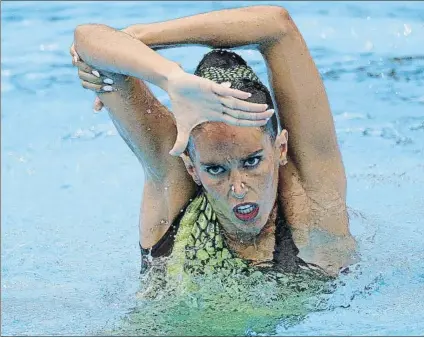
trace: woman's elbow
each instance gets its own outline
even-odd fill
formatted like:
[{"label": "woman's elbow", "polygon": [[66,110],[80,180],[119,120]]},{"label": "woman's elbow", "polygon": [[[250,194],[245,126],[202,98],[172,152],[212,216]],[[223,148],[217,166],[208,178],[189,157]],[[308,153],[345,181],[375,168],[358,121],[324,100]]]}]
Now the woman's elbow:
[{"label": "woman's elbow", "polygon": [[278,6],[267,6],[269,11],[268,17],[270,22],[271,22],[275,25],[275,29],[276,35],[280,35],[286,33],[288,25],[288,23],[290,20],[290,16],[288,12],[285,8]]},{"label": "woman's elbow", "polygon": [[288,11],[284,8],[280,6],[277,6],[270,5],[266,6],[259,6],[262,7],[265,13],[267,13],[268,16],[274,19],[281,21],[285,21],[289,19],[289,15]]},{"label": "woman's elbow", "polygon": [[262,18],[264,23],[269,29],[266,30],[275,37],[280,36],[286,32],[289,20],[290,20],[290,16],[287,10],[281,6],[264,5],[260,6],[254,6],[247,9],[251,11]]},{"label": "woman's elbow", "polygon": [[74,32],[74,37],[75,41],[81,40],[82,38],[86,38],[90,36],[95,32],[99,30],[111,29],[107,26],[102,24],[82,24],[77,26]]},{"label": "woman's elbow", "polygon": [[91,52],[88,51],[92,50],[93,46],[98,46],[100,41],[104,40],[105,33],[109,34],[112,29],[106,25],[98,24],[83,24],[77,26],[74,32],[74,45],[76,50],[80,56],[84,59],[84,55]]}]

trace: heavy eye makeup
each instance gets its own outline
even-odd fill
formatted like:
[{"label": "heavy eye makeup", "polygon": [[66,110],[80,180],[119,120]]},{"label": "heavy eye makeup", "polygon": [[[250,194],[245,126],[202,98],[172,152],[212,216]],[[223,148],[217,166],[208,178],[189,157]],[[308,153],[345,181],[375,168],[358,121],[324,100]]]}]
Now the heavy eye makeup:
[{"label": "heavy eye makeup", "polygon": [[[254,169],[259,166],[263,159],[263,149],[259,149],[251,154],[245,158],[240,160],[240,163],[242,167],[248,170],[250,169]],[[212,163],[204,163],[200,162],[201,166],[203,170],[212,176],[218,176],[226,172],[229,169],[220,164]]]},{"label": "heavy eye makeup", "polygon": [[[263,158],[262,156],[253,156],[242,161],[242,164],[243,168],[249,169],[253,169],[257,167],[261,162]],[[217,176],[226,172],[227,170],[224,166],[220,165],[205,165],[204,167],[204,171],[213,176]]]},{"label": "heavy eye makeup", "polygon": [[219,165],[213,165],[209,166],[205,166],[204,169],[208,174],[215,176],[219,175],[225,172],[226,170],[225,168]]},{"label": "heavy eye makeup", "polygon": [[263,158],[262,156],[253,156],[255,157],[251,157],[243,161],[243,167],[248,168],[248,169],[255,168],[259,165]]}]

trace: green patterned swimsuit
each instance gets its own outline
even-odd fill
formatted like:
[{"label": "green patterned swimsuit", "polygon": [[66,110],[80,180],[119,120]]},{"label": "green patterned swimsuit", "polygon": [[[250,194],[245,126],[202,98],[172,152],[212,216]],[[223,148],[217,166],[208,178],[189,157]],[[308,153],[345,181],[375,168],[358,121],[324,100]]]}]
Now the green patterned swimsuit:
[{"label": "green patterned swimsuit", "polygon": [[[296,273],[307,270],[313,273],[324,275],[323,271],[317,266],[305,262],[297,256],[298,250],[293,241],[287,224],[281,217],[277,217],[275,234],[276,238],[272,261],[264,267],[253,266],[252,262],[240,258],[226,245],[221,226],[218,221],[215,213],[204,192],[200,191],[196,198],[191,202],[182,215],[171,227],[160,243],[151,250],[142,249],[142,271],[146,271],[151,266],[152,258],[164,255],[170,256],[166,259],[166,270],[169,277],[180,278],[184,275],[212,274],[218,272],[226,274],[242,274],[249,275],[257,271]],[[163,243],[166,247],[165,251]]]},{"label": "green patterned swimsuit", "polygon": [[168,265],[168,273],[172,275],[183,271],[193,273],[210,273],[223,268],[229,271],[243,271],[247,270],[249,266],[247,262],[237,257],[226,247],[219,223],[213,210],[204,193],[202,192],[190,204],[180,222],[179,229],[175,240],[174,247]]},{"label": "green patterned swimsuit", "polygon": [[[150,253],[147,249],[142,249],[142,267],[146,268],[149,264],[147,257],[171,256],[168,265],[168,272],[172,273],[184,271],[192,273],[202,273],[225,269],[229,271],[241,271],[248,272],[252,270],[248,262],[239,258],[228,249],[223,238],[220,225],[213,210],[204,193],[200,192],[187,208],[184,214],[179,217],[165,236],[153,249]],[[195,71],[195,75],[206,78],[218,83],[231,82],[231,88],[242,89],[248,84],[255,87],[259,91],[268,93],[268,89],[264,86],[254,72],[238,54],[227,51],[221,50],[213,50],[204,57]],[[285,271],[294,272],[300,268],[309,269],[320,269],[297,258],[298,251],[292,239],[290,231],[284,220],[281,216],[277,219],[276,230],[276,241],[272,265]],[[175,238],[175,243],[170,243]]]}]

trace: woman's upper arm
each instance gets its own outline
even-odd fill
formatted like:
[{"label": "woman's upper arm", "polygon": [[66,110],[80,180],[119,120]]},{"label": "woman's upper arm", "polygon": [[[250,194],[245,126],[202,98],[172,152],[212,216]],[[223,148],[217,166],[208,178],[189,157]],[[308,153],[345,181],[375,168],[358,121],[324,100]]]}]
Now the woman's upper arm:
[{"label": "woman's upper arm", "polygon": [[289,157],[293,161],[306,188],[317,191],[323,189],[337,190],[343,197],[345,193],[345,174],[340,152],[338,147],[334,124],[327,96],[323,82],[301,34],[293,21],[285,10],[281,9],[282,30],[279,38],[261,47],[261,51],[266,61],[269,75],[283,128],[288,129],[289,143]]},{"label": "woman's upper arm", "polygon": [[121,136],[137,157],[144,169],[147,175],[153,178],[161,179],[167,173],[167,169],[175,162],[182,162],[179,158],[175,158],[169,155],[169,150],[171,149],[176,138],[176,128],[171,114],[166,107],[161,104],[151,92],[147,86],[142,80],[132,77],[106,72],[101,72],[106,76],[110,78],[114,81],[113,85],[118,91],[107,93],[98,93],[99,97],[106,107],[113,122]]}]

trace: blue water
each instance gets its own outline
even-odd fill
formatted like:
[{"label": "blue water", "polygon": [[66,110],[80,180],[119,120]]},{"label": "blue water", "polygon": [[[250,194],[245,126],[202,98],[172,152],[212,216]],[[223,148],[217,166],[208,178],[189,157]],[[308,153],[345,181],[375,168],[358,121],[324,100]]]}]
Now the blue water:
[{"label": "blue water", "polygon": [[[68,53],[76,24],[99,22],[119,28],[130,24],[164,20],[216,9],[253,5],[254,2],[94,2],[2,2],[1,7],[1,184],[1,299],[2,335],[85,335],[110,327],[136,304],[135,293],[139,288],[138,214],[144,177],[140,165],[116,132],[106,113],[92,114],[93,94],[81,88]],[[277,329],[278,335],[424,335],[424,2],[283,2],[302,32],[325,81],[348,178],[348,202],[350,209],[352,232],[359,242],[362,259],[360,271],[342,278],[345,284],[332,295],[327,310],[311,314],[299,324],[287,328],[281,324]],[[191,72],[207,48],[191,47],[162,51],[163,55],[181,63],[186,70]],[[265,81],[265,68],[258,52],[245,50],[241,53]],[[169,104],[165,94],[155,89],[161,100]]]}]

